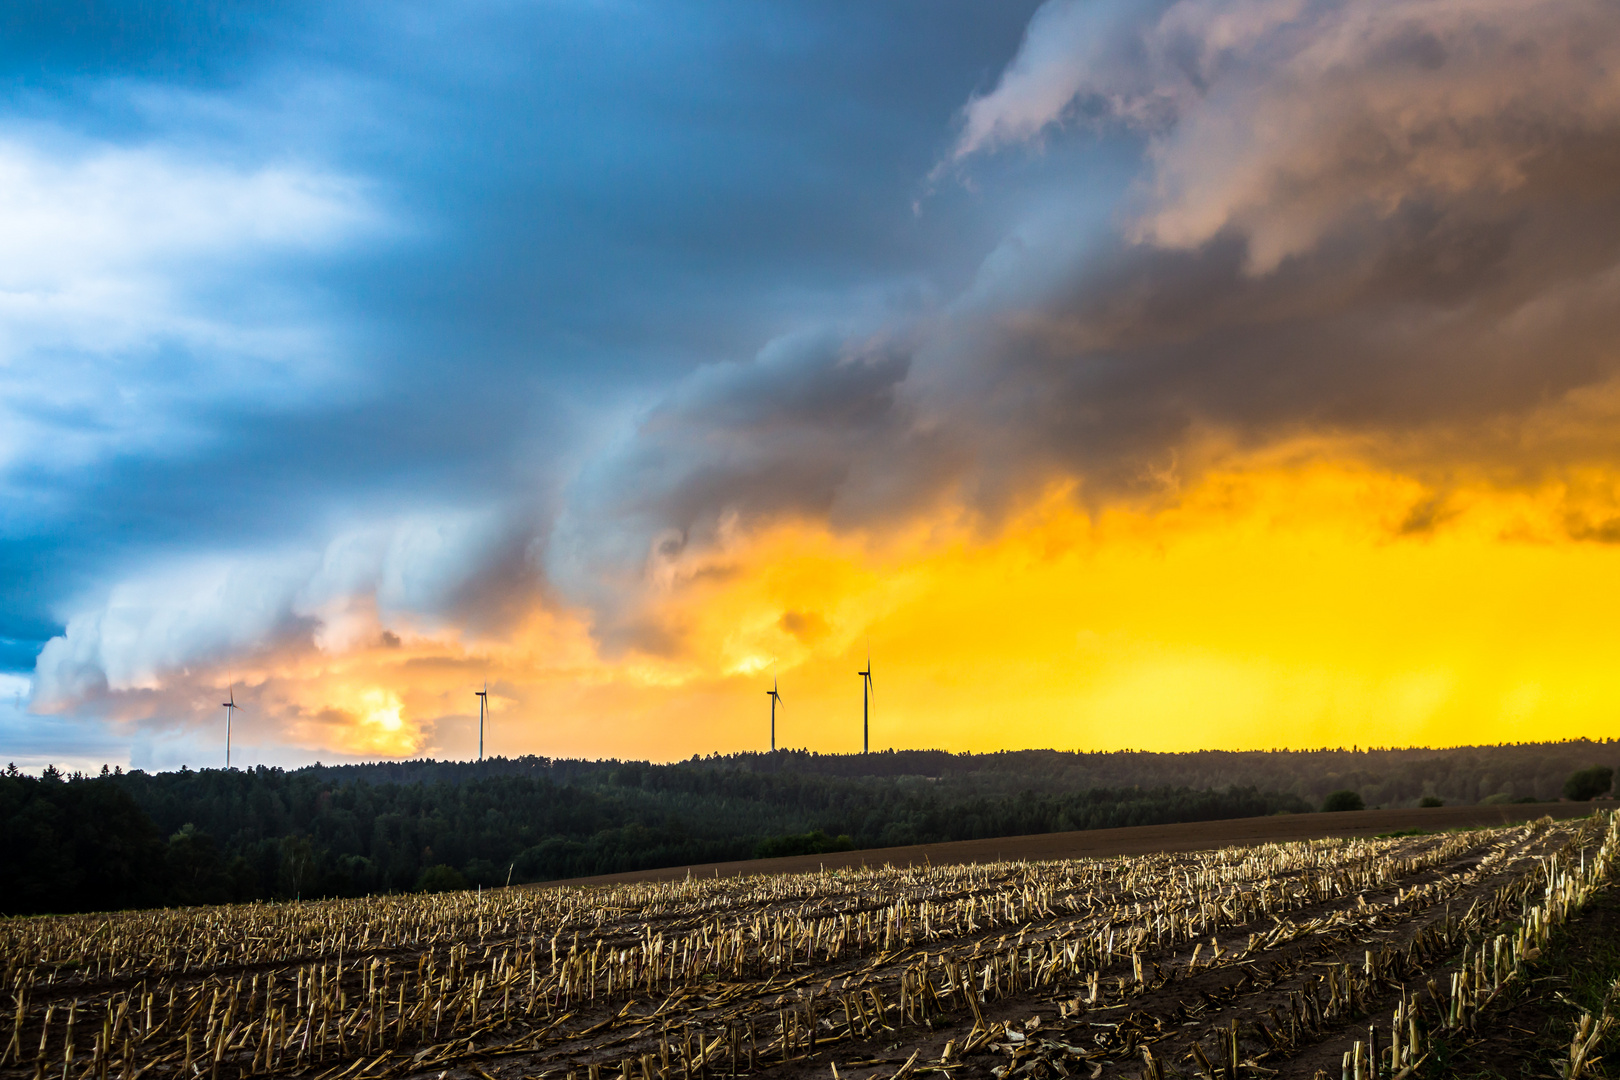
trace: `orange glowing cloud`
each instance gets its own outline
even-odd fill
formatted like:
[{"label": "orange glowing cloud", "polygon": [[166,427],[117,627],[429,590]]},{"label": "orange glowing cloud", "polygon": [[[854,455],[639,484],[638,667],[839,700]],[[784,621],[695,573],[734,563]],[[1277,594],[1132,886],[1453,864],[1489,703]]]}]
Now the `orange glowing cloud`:
[{"label": "orange glowing cloud", "polygon": [[677,649],[603,656],[584,614],[535,609],[516,632],[496,642],[373,634],[368,645],[337,654],[308,649],[250,675],[248,693],[276,718],[278,737],[353,754],[469,756],[476,740],[476,687],[487,677],[492,688],[489,753],[678,758],[694,753],[764,748],[767,687],[779,678],[785,703],[778,722],[780,744],[844,753],[860,749],[860,667],[870,643],[875,675],[873,745],[981,750],[1035,746],[1091,749],[1446,744],[1600,735],[1620,704],[1620,682],[1608,660],[1620,644],[1620,546],[1571,537],[1571,521],[1610,521],[1620,503],[1620,474],[1595,468],[1527,489],[1457,482],[1443,496],[1412,477],[1313,445],[1284,447],[1211,472],[1172,499],[1087,514],[1071,485],[1057,485],[989,534],[966,512],[943,512],[890,531],[840,534],[804,520],[728,532],[718,545],[681,557],[645,604]]}]

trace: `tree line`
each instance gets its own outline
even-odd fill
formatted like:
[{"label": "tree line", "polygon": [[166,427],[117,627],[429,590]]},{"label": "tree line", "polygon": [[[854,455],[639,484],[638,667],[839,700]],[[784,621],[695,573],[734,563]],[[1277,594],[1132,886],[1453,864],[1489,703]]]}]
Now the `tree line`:
[{"label": "tree line", "polygon": [[939,786],[923,778],[837,777],[808,773],[613,762],[559,771],[537,761],[488,763],[488,771],[454,769],[454,778],[379,780],[351,771],[267,768],[65,776],[51,769],[38,779],[13,772],[0,777],[0,910],[12,914],[377,893],[527,882],[682,864],[1064,830],[1230,818],[1311,809],[1297,797],[1241,788],[1212,791],[1167,788],[985,794]]},{"label": "tree line", "polygon": [[1305,752],[1087,753],[1027,751],[980,755],[917,751],[832,756],[789,751],[701,757],[669,764],[528,757],[471,762],[409,761],[283,769],[214,770],[65,776],[52,768],[36,779],[11,768],[0,780],[0,910],[8,914],[376,893],[538,881],[690,863],[1107,827],[1200,821],[1317,809],[1331,793],[1353,792],[1365,806],[1555,798],[1573,770],[1607,778],[1615,743],[1579,742],[1441,750],[1337,750]]},{"label": "tree line", "polygon": [[560,782],[590,782],[602,772],[636,767],[653,770],[653,777],[729,770],[773,774],[793,773],[840,778],[922,779],[989,796],[1028,790],[1056,792],[1094,788],[1172,787],[1203,790],[1236,786],[1291,793],[1317,806],[1334,791],[1355,790],[1368,806],[1417,806],[1426,796],[1451,804],[1557,800],[1570,773],[1620,760],[1620,740],[1584,740],[1444,748],[1348,748],[1164,753],[1128,750],[1101,752],[1030,750],[975,754],[925,750],[885,751],[862,755],[785,751],[699,756],[672,765],[537,758],[491,759],[483,762],[409,761],[311,767],[336,782],[453,782],[492,775],[524,775],[539,766]]}]

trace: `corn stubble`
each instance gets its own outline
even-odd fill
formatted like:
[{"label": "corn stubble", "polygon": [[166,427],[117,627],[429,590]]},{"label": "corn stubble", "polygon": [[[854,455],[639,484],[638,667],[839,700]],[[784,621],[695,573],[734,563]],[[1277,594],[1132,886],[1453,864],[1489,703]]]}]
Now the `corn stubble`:
[{"label": "corn stubble", "polygon": [[[1115,859],[857,870],[593,887],[565,887],[7,920],[0,927],[11,1022],[0,1056],[0,1076],[60,1080],[282,1076],[337,1080],[383,1077],[549,1077],[558,1080],[716,1080],[759,1073],[853,1080],[943,1076],[1013,1078],[1316,1076],[1404,1077],[1421,1067],[1436,1036],[1477,1030],[1506,986],[1524,978],[1550,933],[1609,880],[1620,846],[1617,818],[1600,816],[1453,835],[1304,843]],[[1566,1075],[1580,1075],[1595,1031],[1615,1022],[1606,1012],[1576,1032]]]}]

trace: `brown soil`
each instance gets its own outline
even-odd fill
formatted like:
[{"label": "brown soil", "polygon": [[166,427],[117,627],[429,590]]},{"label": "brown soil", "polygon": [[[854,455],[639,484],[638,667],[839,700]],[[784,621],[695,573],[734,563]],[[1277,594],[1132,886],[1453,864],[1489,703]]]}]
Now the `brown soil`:
[{"label": "brown soil", "polygon": [[[1449,1038],[1419,1074],[1420,1080],[1467,1077],[1473,1080],[1539,1080],[1549,1076],[1549,1064],[1564,1060],[1582,1008],[1599,1013],[1603,997],[1620,973],[1620,895],[1612,889],[1598,894],[1561,932],[1528,979],[1489,1016],[1489,1022],[1472,1031]],[[1603,1060],[1588,1076],[1613,1076],[1620,1036],[1611,1034],[1602,1046]]]},{"label": "brown soil", "polygon": [[[419,902],[439,913],[412,924],[390,909],[347,929],[328,985],[328,924],[345,901],[277,909],[293,936],[260,962],[186,968],[131,988],[104,976],[97,952],[120,942],[118,916],[42,921],[40,932],[86,938],[43,982],[35,970],[9,1061],[0,1053],[2,1080],[44,1076],[45,1057],[123,1030],[125,1061],[133,1007],[150,1034],[154,1004],[161,1020],[138,1074],[149,1080],[236,1080],[273,1073],[315,1080],[729,1080],[758,1075],[793,1080],[1136,1080],[1156,1060],[1161,1075],[1321,1080],[1370,1023],[1386,1026],[1394,1001],[1435,979],[1444,985],[1461,939],[1450,934],[1463,912],[1486,911],[1476,929],[1495,933],[1518,916],[1514,888],[1533,879],[1549,852],[1585,860],[1602,822],[1436,836],[1448,831],[1591,814],[1583,803],[1312,814],[1068,833],[678,868],[582,880],[615,883],[693,877],[735,879],[567,895],[542,886]],[[546,935],[572,957],[627,957],[647,948],[666,958],[720,954],[722,941],[736,940],[742,955],[655,988],[533,993],[559,970]],[[282,1003],[317,972],[302,934],[320,939],[319,985],[342,990],[282,1011],[320,1033],[318,1063],[256,1068],[274,1027],[237,1029],[269,1010],[272,967]],[[1547,986],[1536,978],[1498,1026],[1465,1034],[1457,1050],[1488,1056],[1531,1030],[1540,1038],[1515,1066],[1536,1068],[1565,1020],[1549,1011]],[[1379,844],[1220,854],[1208,849],[1401,833]],[[1330,1011],[1322,987],[1366,963],[1366,987]],[[934,868],[809,877],[760,877],[861,865]],[[45,1027],[49,1008],[79,1010],[80,1036]],[[213,1048],[212,1069],[182,1068],[198,1038]],[[1048,860],[1148,855],[1128,863],[1053,866]],[[192,933],[218,933],[224,916],[197,909]],[[346,1017],[348,1043],[330,1048],[325,1020]],[[1217,1058],[1229,1046],[1243,1064],[1204,1073],[1201,1060]],[[96,1058],[79,1057],[67,1080],[97,1075]],[[374,1059],[380,1030],[394,1045]],[[463,1017],[463,998],[484,1004]],[[213,1004],[230,1003],[216,1027]],[[981,989],[963,995],[959,975]],[[446,997],[445,972],[459,974]]]},{"label": "brown soil", "polygon": [[577,878],[547,884],[580,885],[676,880],[686,876],[798,873],[861,866],[992,863],[1007,859],[1035,861],[1183,852],[1333,837],[1344,838],[1368,837],[1414,830],[1432,831],[1510,825],[1545,816],[1563,819],[1588,816],[1594,804],[1561,802],[1555,803],[1394,809],[1264,816],[1214,821],[1077,831],[874,849],[806,856],[698,864]]},{"label": "brown soil", "polygon": [[[1168,1076],[1201,1076],[1192,1058],[1194,1044],[1213,1055],[1221,1033],[1242,1028],[1242,1076],[1309,1079],[1338,1074],[1339,1058],[1370,1021],[1386,1020],[1399,991],[1391,992],[1344,1020],[1327,1023],[1292,1048],[1267,1053],[1252,1024],[1258,1019],[1276,1025],[1290,998],[1336,965],[1358,966],[1369,948],[1406,945],[1433,924],[1466,909],[1505,880],[1508,865],[1520,866],[1544,848],[1528,839],[1514,846],[1516,856],[1453,892],[1445,904],[1412,912],[1410,917],[1360,919],[1368,904],[1391,903],[1401,891],[1439,880],[1459,881],[1481,865],[1477,848],[1451,862],[1378,888],[1341,895],[1288,913],[1300,925],[1318,921],[1323,929],[1234,965],[1194,967],[1183,949],[1156,958],[1153,970],[1163,980],[1104,1007],[1082,1008],[1075,989],[1027,991],[984,1004],[984,1021],[1027,1033],[1029,1043],[1089,1049],[1102,1033],[1132,1031],[1154,1049]],[[1036,860],[1205,849],[1332,836],[1367,836],[1421,828],[1427,831],[1510,824],[1541,816],[1580,817],[1590,813],[1590,806],[1554,804],[1303,815],[1145,828],[1106,830],[846,854],[841,862],[815,857],[693,867],[693,874],[813,871],[821,865],[990,862],[1000,856]],[[976,1028],[973,1015],[959,1011],[930,1020],[928,1033],[911,1027],[872,1039],[844,1038],[835,1045],[762,1069],[778,1080],[896,1080],[907,1062],[939,1061],[952,1040],[960,1048]],[[1069,1072],[1022,1069],[1031,1080],[1132,1079],[1145,1075],[1142,1058],[1116,1051],[1101,1059],[1071,1063]],[[595,1060],[610,1070],[624,1049],[576,1046],[567,1065],[550,1055],[482,1074],[502,1078],[548,1074],[561,1080],[565,1069]],[[1012,1048],[1002,1043],[944,1069],[928,1065],[926,1071],[956,1080],[1008,1080]],[[1217,943],[1227,955],[1242,949],[1248,934],[1268,928],[1264,919],[1220,933]],[[814,977],[831,987],[862,964],[826,965]],[[1064,931],[1039,920],[1025,925],[1031,944]],[[660,872],[664,878],[682,876],[685,869]]]}]

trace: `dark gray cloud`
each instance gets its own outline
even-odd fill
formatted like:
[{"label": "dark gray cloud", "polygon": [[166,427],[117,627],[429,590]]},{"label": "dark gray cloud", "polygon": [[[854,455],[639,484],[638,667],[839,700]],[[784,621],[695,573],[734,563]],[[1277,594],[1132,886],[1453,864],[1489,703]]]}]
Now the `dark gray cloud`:
[{"label": "dark gray cloud", "polygon": [[1030,40],[997,89],[974,102],[955,159],[966,169],[987,146],[1045,136],[1085,122],[1074,103],[1103,100],[1110,120],[1145,131],[1148,166],[1118,245],[1099,250],[1027,303],[1002,310],[975,352],[956,354],[957,408],[968,418],[996,402],[984,438],[1023,445],[1014,457],[1052,463],[1104,487],[1143,474],[1144,462],[1211,428],[1254,442],[1305,430],[1397,434],[1525,416],[1572,390],[1612,379],[1620,359],[1612,345],[1620,325],[1620,199],[1607,181],[1620,154],[1620,22],[1606,5],[1583,3],[1257,3],[1235,8],[1186,0],[1146,14],[1114,12],[1105,39],[1130,43],[1098,61],[1096,40],[1064,35],[1062,24],[1095,25],[1096,11],[1055,1],[1034,24],[1059,43]]},{"label": "dark gray cloud", "polygon": [[[932,175],[940,190],[975,178],[988,154],[1031,146],[1049,165],[1077,144],[1105,154],[1118,138],[1139,138],[1143,166],[1109,236],[1049,226],[1034,214],[1014,228],[958,299],[876,337],[903,359],[850,367],[865,337],[810,337],[690,378],[577,485],[553,569],[635,639],[637,589],[693,544],[712,544],[726,527],[783,516],[827,520],[836,528],[897,522],[939,499],[965,503],[994,518],[1053,479],[1079,479],[1089,500],[1162,491],[1168,474],[1191,478],[1207,445],[1252,447],[1297,435],[1339,435],[1431,479],[1470,465],[1513,476],[1616,452],[1613,439],[1548,439],[1541,413],[1573,391],[1606,383],[1620,367],[1620,195],[1610,182],[1620,153],[1620,20],[1609,6],[1588,2],[1426,4],[1402,2],[1113,5],[1051,0],[996,86],[968,104],[957,145]],[[667,635],[650,630],[642,644],[667,648]],[[1085,198],[1084,173],[1075,169],[1074,199]],[[1533,447],[1524,424],[1542,425]]]},{"label": "dark gray cloud", "polygon": [[[726,529],[743,532],[781,518],[807,518],[842,525],[892,517],[907,508],[920,470],[898,460],[898,454],[915,458],[923,440],[912,428],[897,393],[912,365],[912,343],[901,333],[855,338],[830,332],[806,332],[776,341],[752,361],[711,366],[688,376],[671,396],[643,415],[624,439],[586,469],[567,494],[564,513],[545,545],[546,568],[568,596],[589,602],[599,615],[598,630],[612,646],[635,645],[662,651],[675,644],[640,621],[648,584],[677,574],[684,553],[713,547]],[[905,475],[898,502],[882,500],[869,477]]]}]

